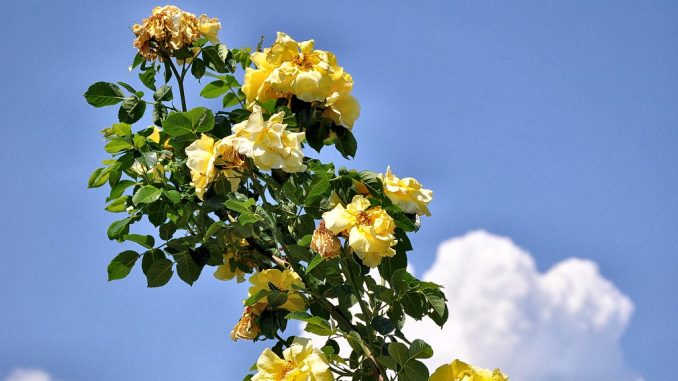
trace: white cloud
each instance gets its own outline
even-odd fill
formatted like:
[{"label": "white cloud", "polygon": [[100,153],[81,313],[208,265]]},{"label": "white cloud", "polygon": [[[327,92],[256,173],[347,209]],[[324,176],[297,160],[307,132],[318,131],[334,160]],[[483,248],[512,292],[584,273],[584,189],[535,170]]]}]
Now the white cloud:
[{"label": "white cloud", "polygon": [[4,381],[53,381],[52,377],[47,373],[41,370],[15,369],[7,377]]},{"label": "white cloud", "polygon": [[442,330],[426,319],[420,322],[410,321],[406,327],[406,336],[422,338],[431,344],[437,354],[428,362],[431,369],[457,358],[488,368],[501,367],[513,380],[528,381],[560,381],[637,380],[641,379],[625,366],[619,342],[626,328],[633,310],[633,303],[609,281],[601,276],[595,263],[588,260],[573,258],[562,261],[545,273],[539,273],[531,255],[515,245],[510,239],[493,235],[483,231],[475,231],[464,236],[446,241],[439,247],[436,260],[423,279],[444,285],[450,309],[450,318]]}]

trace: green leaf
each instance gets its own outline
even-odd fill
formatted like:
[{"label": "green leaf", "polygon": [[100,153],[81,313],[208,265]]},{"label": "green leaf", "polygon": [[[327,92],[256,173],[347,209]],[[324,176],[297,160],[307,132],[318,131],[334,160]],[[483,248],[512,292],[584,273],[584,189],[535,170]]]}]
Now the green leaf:
[{"label": "green leaf", "polygon": [[130,85],[124,82],[120,81],[118,81],[117,84],[121,86],[127,90],[131,93],[133,94],[136,93],[136,90]]},{"label": "green leaf", "polygon": [[229,92],[223,97],[222,104],[223,108],[226,108],[234,106],[238,104],[240,100],[239,99],[233,92]]},{"label": "green leaf", "polygon": [[206,70],[205,64],[203,60],[199,58],[194,58],[193,63],[192,61],[191,71],[192,75],[197,79],[200,79],[205,73],[205,68]]},{"label": "green leaf", "polygon": [[325,195],[329,189],[330,185],[328,177],[324,175],[315,175],[314,179],[309,188],[304,205],[307,206],[311,205],[320,197]]},{"label": "green leaf", "polygon": [[88,188],[95,188],[100,187],[106,183],[109,177],[110,171],[111,171],[110,167],[106,167],[102,168],[97,168],[90,176],[88,180]]},{"label": "green leaf", "polygon": [[220,73],[225,73],[228,71],[225,65],[225,61],[220,57],[219,50],[214,46],[209,46],[202,49],[202,58],[205,62],[211,69]]},{"label": "green leaf", "polygon": [[417,360],[409,360],[398,373],[398,380],[403,381],[414,381],[429,380],[429,372],[427,367],[421,362]]},{"label": "green leaf", "polygon": [[390,333],[395,329],[395,325],[388,318],[381,316],[375,316],[371,322],[371,326],[378,332],[382,335],[386,335]]},{"label": "green leaf", "polygon": [[286,292],[283,292],[275,290],[271,290],[268,294],[267,297],[267,301],[268,305],[272,308],[276,308],[281,306],[286,303],[288,296]]},{"label": "green leaf", "polygon": [[124,97],[124,95],[118,86],[114,84],[106,82],[97,82],[90,86],[84,95],[84,96],[89,104],[95,107],[111,106],[121,102]]},{"label": "green leaf", "polygon": [[125,241],[129,241],[137,243],[142,246],[149,249],[153,248],[155,242],[154,238],[150,235],[130,234],[129,234],[122,237]]},{"label": "green leaf", "polygon": [[243,303],[246,306],[251,306],[258,302],[260,300],[265,297],[269,294],[270,290],[266,289],[261,289],[263,290],[259,290],[256,294],[252,295],[246,299]]},{"label": "green leaf", "polygon": [[163,193],[168,200],[174,204],[179,204],[181,201],[181,193],[175,190],[163,190]]},{"label": "green leaf", "polygon": [[225,202],[224,206],[229,209],[235,211],[239,213],[238,220],[243,225],[256,222],[262,219],[261,217],[253,212],[253,211],[249,208],[255,204],[255,200],[251,198],[243,201],[239,201],[234,199],[230,199]]},{"label": "green leaf", "polygon": [[205,242],[210,238],[218,231],[226,225],[223,221],[214,221],[207,230],[202,241]]},{"label": "green leaf", "polygon": [[388,351],[390,355],[398,364],[402,365],[406,363],[409,359],[408,350],[407,346],[401,343],[397,342],[391,342],[388,347]]},{"label": "green leaf", "polygon": [[121,180],[114,186],[112,188],[108,199],[111,200],[119,198],[124,192],[127,188],[136,184],[137,183],[131,180]]},{"label": "green leaf", "polygon": [[138,75],[142,83],[147,87],[152,90],[156,90],[155,82],[155,78],[156,72],[155,65],[152,65]]},{"label": "green leaf", "polygon": [[127,136],[131,135],[131,125],[126,123],[116,123],[112,125],[112,130],[115,135],[120,136]]},{"label": "green leaf", "polygon": [[153,95],[154,100],[157,102],[169,101],[173,100],[172,87],[168,85],[163,85],[155,91]]},{"label": "green leaf", "polygon": [[138,66],[143,62],[145,61],[145,59],[140,53],[136,53],[135,58],[134,56],[133,62],[129,69],[130,71]]},{"label": "green leaf", "polygon": [[309,246],[312,239],[312,234],[309,234],[302,237],[302,238],[298,240],[297,245],[307,247]]},{"label": "green leaf", "polygon": [[431,358],[434,352],[431,346],[422,340],[416,338],[411,344],[408,353],[409,358],[426,359]]},{"label": "green leaf", "polygon": [[164,285],[168,283],[171,278],[173,274],[173,269],[172,271],[173,264],[171,261],[163,256],[162,258],[158,258],[154,259],[147,269],[146,274],[148,287],[159,287]]},{"label": "green leaf", "polygon": [[107,269],[108,275],[108,281],[118,280],[126,277],[130,272],[136,262],[140,256],[137,252],[128,250],[120,253],[110,262]]},{"label": "green leaf", "polygon": [[329,126],[325,123],[313,123],[306,131],[305,137],[307,141],[312,148],[319,153],[324,145],[324,141],[328,138],[330,134],[330,130]]},{"label": "green leaf", "polygon": [[180,136],[190,134],[194,134],[198,132],[205,132],[210,130],[214,127],[215,121],[213,113],[207,109],[202,107],[198,107],[186,112],[177,112],[169,114],[163,123],[164,131],[168,133],[171,136]]},{"label": "green leaf", "polygon": [[107,143],[104,148],[106,152],[111,153],[117,153],[126,150],[134,148],[134,146],[128,142],[125,138],[114,138]]},{"label": "green leaf", "polygon": [[354,136],[351,131],[345,128],[341,127],[336,130],[337,134],[337,138],[335,141],[335,145],[338,151],[347,159],[355,157],[357,149],[357,142]]},{"label": "green leaf", "polygon": [[131,96],[124,99],[119,110],[118,115],[119,121],[125,123],[132,124],[136,122],[142,118],[144,114],[146,107],[146,103],[142,100],[135,96]]},{"label": "green leaf", "polygon": [[309,262],[308,266],[305,271],[306,275],[307,274],[311,271],[323,261],[323,259],[319,254],[315,254],[311,261]]},{"label": "green leaf", "polygon": [[142,204],[146,204],[151,203],[157,200],[162,194],[162,190],[155,187],[151,185],[145,185],[136,191],[133,196],[132,200],[135,205]]},{"label": "green leaf", "polygon": [[173,256],[177,264],[177,272],[180,278],[187,284],[192,285],[199,277],[201,273],[203,267],[196,264],[191,255],[187,252],[182,252],[174,255]]},{"label": "green leaf", "polygon": [[130,197],[125,195],[117,198],[110,202],[105,208],[105,210],[106,210],[113,213],[118,213],[123,212],[126,210],[127,206],[127,201]]},{"label": "green leaf", "polygon": [[113,222],[109,227],[107,231],[108,238],[112,240],[118,238],[123,235],[127,234],[129,228],[129,224],[132,219],[128,217],[124,219]]},{"label": "green leaf", "polygon": [[407,292],[410,288],[410,284],[417,280],[412,275],[408,273],[406,269],[399,269],[394,272],[392,276],[390,281],[391,285],[396,293],[403,294]]},{"label": "green leaf", "polygon": [[200,96],[207,98],[215,98],[220,96],[228,92],[230,88],[225,81],[221,80],[217,80],[209,83],[204,87],[200,93]]}]

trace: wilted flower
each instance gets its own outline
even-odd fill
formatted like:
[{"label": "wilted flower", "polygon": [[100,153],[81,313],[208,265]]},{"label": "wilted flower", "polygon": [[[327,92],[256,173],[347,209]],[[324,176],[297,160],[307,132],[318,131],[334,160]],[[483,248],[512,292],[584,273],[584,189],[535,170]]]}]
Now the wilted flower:
[{"label": "wilted flower", "polygon": [[427,189],[422,188],[421,184],[416,179],[409,177],[400,179],[395,176],[388,167],[385,175],[381,174],[379,176],[383,183],[384,189],[384,193],[394,204],[398,206],[406,213],[431,216],[427,205],[432,199],[432,191]]},{"label": "wilted flower", "polygon": [[393,219],[385,210],[378,206],[370,208],[370,201],[361,195],[356,195],[350,204],[345,208],[340,203],[331,210],[326,212],[322,216],[328,230],[335,234],[342,234],[348,237],[349,246],[353,249],[366,266],[373,268],[379,265],[383,257],[391,257],[395,255],[393,247],[397,242],[394,235],[395,223]]},{"label": "wilted flower", "polygon": [[325,226],[325,221],[321,220],[318,226],[314,232],[312,238],[310,245],[311,249],[319,254],[323,258],[331,258],[339,255],[341,250],[341,245],[339,239],[330,231]]},{"label": "wilted flower", "polygon": [[146,60],[164,59],[166,55],[172,56],[174,52],[183,48],[189,47],[203,35],[214,43],[217,39],[216,34],[220,27],[218,19],[211,19],[202,14],[199,19],[193,14],[186,12],[175,6],[168,5],[154,8],[150,17],[143,19],[141,24],[135,24],[132,28],[136,38],[133,45]]},{"label": "wilted flower", "polygon": [[[252,284],[248,291],[248,297],[252,297],[262,290],[273,290],[287,292],[287,300],[279,308],[291,311],[304,311],[306,308],[305,300],[298,291],[304,288],[304,284],[298,274],[290,270],[267,269],[256,273],[251,276],[249,280]],[[268,305],[267,297],[265,295],[252,306],[256,313],[261,313]]]},{"label": "wilted flower", "polygon": [[232,330],[230,336],[232,340],[236,341],[239,339],[243,339],[252,340],[258,337],[260,332],[260,328],[257,322],[258,316],[251,307],[245,307],[245,308],[241,317]]},{"label": "wilted flower", "polygon": [[444,365],[436,369],[429,379],[429,381],[508,381],[508,376],[504,375],[498,368],[492,371],[470,365],[459,360],[454,360],[452,363]]},{"label": "wilted flower", "polygon": [[252,377],[251,381],[330,381],[334,380],[333,374],[330,370],[328,360],[323,352],[313,347],[311,340],[304,338],[296,337],[291,346],[283,351],[283,359],[268,348],[263,351],[257,362],[257,373]]},{"label": "wilted flower", "polygon": [[233,126],[233,134],[223,139],[224,142],[234,147],[239,153],[252,159],[255,165],[261,170],[281,169],[286,172],[291,173],[304,171],[306,167],[303,163],[304,156],[301,147],[301,142],[304,138],[304,133],[295,133],[286,129],[287,124],[283,124],[284,112],[273,114],[268,121],[264,121],[262,109],[257,105],[247,120]]}]

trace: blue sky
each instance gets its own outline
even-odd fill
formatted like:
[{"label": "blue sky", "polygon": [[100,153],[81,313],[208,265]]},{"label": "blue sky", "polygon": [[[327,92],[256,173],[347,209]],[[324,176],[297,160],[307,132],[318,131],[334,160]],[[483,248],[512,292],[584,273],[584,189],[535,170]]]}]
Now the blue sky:
[{"label": "blue sky", "polygon": [[[354,130],[359,142],[358,158],[349,164],[328,153],[322,159],[361,169],[385,170],[388,164],[401,176],[415,176],[435,192],[431,216],[414,239],[413,265],[422,270],[431,266],[438,243],[478,227],[508,237],[533,254],[541,271],[572,255],[596,261],[602,274],[633,300],[635,311],[622,343],[627,364],[650,381],[678,373],[675,354],[678,349],[678,196],[678,3],[671,1],[442,1],[432,2],[354,1],[197,2],[181,0],[175,4],[194,13],[206,13],[222,20],[221,39],[231,47],[254,46],[262,33],[269,44],[279,29],[300,40],[314,38],[317,48],[334,51],[356,82],[354,92],[364,110]],[[88,2],[27,0],[4,3],[6,17],[0,27],[5,56],[0,65],[3,76],[0,152],[0,175],[3,180],[0,228],[3,262],[0,271],[0,377],[18,367],[43,368],[60,380],[231,380],[243,375],[264,345],[229,341],[228,333],[239,315],[244,287],[218,282],[207,273],[191,288],[175,280],[162,289],[146,289],[139,270],[125,281],[106,283],[106,264],[122,247],[106,240],[106,227],[117,217],[104,211],[104,191],[85,189],[88,175],[105,156],[99,131],[115,120],[115,111],[91,109],[80,95],[94,81],[136,81],[126,70],[134,53],[129,26],[146,16],[156,3],[145,1]],[[209,104],[194,97],[190,105]]]}]

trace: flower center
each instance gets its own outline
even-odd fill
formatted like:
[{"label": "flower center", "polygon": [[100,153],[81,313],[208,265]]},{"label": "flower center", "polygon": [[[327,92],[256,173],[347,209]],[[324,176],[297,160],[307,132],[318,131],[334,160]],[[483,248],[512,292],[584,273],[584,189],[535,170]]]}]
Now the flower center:
[{"label": "flower center", "polygon": [[369,213],[368,213],[364,211],[360,211],[356,219],[358,224],[361,225],[371,225],[373,224],[373,220]]},{"label": "flower center", "polygon": [[292,62],[297,66],[305,70],[309,70],[313,67],[313,63],[308,56],[307,56],[303,54],[298,54],[293,58]]},{"label": "flower center", "polygon": [[283,380],[288,373],[294,369],[294,365],[292,361],[288,360],[282,370],[278,377],[278,381]]}]

